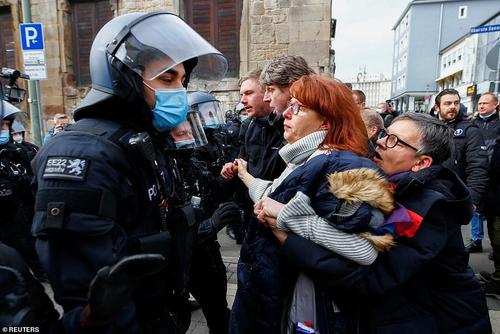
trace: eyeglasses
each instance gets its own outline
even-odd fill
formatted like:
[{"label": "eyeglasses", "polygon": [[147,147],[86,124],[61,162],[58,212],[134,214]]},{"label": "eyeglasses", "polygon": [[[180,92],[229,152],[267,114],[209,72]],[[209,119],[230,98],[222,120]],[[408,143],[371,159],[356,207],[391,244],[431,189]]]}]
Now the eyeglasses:
[{"label": "eyeglasses", "polygon": [[385,129],[381,129],[378,134],[378,139],[381,139],[385,138],[385,147],[388,148],[393,148],[399,144],[401,144],[410,148],[416,151],[417,152],[420,150],[400,139],[400,138],[393,134],[388,134]]},{"label": "eyeglasses", "polygon": [[292,114],[294,115],[298,115],[301,110],[301,108],[303,108],[306,106],[301,105],[297,102],[293,102],[295,103],[291,103],[287,109],[285,111],[291,110]]}]

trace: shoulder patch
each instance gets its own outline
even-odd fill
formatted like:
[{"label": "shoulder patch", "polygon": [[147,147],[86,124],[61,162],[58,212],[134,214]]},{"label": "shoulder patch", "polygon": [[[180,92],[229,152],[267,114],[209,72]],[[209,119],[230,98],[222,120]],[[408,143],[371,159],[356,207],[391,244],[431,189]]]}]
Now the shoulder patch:
[{"label": "shoulder patch", "polygon": [[56,179],[69,180],[84,181],[86,178],[86,173],[88,169],[89,160],[75,157],[54,156],[48,158],[43,174],[43,179]]},{"label": "shoulder patch", "polygon": [[454,132],[454,136],[461,136],[464,132],[464,130],[460,128],[456,129]]}]

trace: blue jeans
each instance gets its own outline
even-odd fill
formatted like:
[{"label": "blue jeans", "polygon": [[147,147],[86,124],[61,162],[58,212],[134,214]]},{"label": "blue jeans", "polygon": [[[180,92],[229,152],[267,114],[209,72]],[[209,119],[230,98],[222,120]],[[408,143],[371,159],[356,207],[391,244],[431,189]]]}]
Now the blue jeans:
[{"label": "blue jeans", "polygon": [[484,233],[483,226],[484,216],[479,212],[475,212],[471,220],[471,240],[474,241],[482,241],[484,238]]}]

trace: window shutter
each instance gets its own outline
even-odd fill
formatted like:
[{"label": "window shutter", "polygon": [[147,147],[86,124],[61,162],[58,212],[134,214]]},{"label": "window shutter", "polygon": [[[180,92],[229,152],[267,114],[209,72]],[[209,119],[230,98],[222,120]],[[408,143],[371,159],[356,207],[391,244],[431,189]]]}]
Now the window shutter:
[{"label": "window shutter", "polygon": [[229,66],[227,76],[230,77],[239,77],[239,57],[240,21],[242,6],[241,0],[185,0],[185,15],[186,22],[202,36],[227,57]]},{"label": "window shutter", "polygon": [[72,5],[73,52],[73,68],[76,79],[78,85],[87,85],[91,83],[89,64],[89,59],[92,43],[99,29],[113,17],[113,13],[108,0],[103,1],[89,2],[73,2]]},{"label": "window shutter", "polygon": [[16,68],[15,49],[13,29],[13,23],[11,15],[9,6],[5,6],[0,8],[0,67]]}]

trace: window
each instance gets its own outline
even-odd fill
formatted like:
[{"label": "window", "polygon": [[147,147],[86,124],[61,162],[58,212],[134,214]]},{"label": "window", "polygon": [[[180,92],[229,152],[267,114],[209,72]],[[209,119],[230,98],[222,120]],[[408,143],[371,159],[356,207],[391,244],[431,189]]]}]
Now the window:
[{"label": "window", "polygon": [[0,67],[16,68],[16,62],[14,41],[13,28],[13,24],[9,5],[4,7],[0,7]]},{"label": "window", "polygon": [[224,54],[228,60],[228,71],[227,76],[234,77],[239,77],[239,59],[240,23],[242,7],[242,0],[185,0],[184,5],[185,21],[202,36]]},{"label": "window", "polygon": [[75,75],[76,81],[78,85],[87,85],[91,83],[89,64],[89,59],[90,51],[94,38],[101,27],[114,17],[111,9],[109,0],[99,0],[97,1],[74,1],[71,3],[72,15],[72,42],[73,56],[73,70]]},{"label": "window", "polygon": [[458,17],[459,19],[463,19],[467,18],[467,6],[460,6],[459,8],[459,12]]}]

